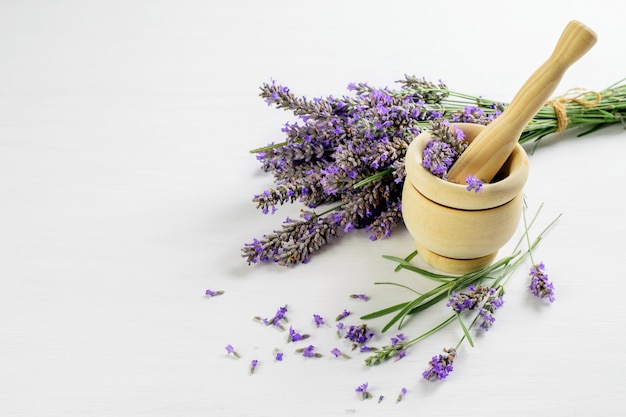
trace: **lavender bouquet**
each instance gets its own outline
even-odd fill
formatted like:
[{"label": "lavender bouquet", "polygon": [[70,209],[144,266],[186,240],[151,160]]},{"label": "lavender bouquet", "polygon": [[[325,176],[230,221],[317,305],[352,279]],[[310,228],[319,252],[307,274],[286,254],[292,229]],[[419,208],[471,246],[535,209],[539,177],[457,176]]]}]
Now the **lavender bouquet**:
[{"label": "lavender bouquet", "polygon": [[[255,196],[253,200],[264,214],[275,213],[278,205],[297,202],[303,205],[299,219],[286,218],[280,229],[244,245],[242,255],[249,264],[270,261],[286,266],[308,262],[312,255],[334,239],[355,229],[364,229],[372,240],[388,237],[401,221],[401,196],[405,176],[404,159],[408,145],[423,129],[438,129],[442,123],[461,122],[487,125],[505,109],[508,104],[451,91],[443,82],[434,83],[412,76],[397,81],[399,88],[374,88],[365,83],[347,85],[351,95],[309,99],[294,95],[288,88],[273,81],[262,85],[260,96],[271,106],[293,112],[297,121],[283,125],[284,141],[253,150],[261,164],[262,170],[273,174],[275,186]],[[623,80],[600,92],[572,91],[547,103],[526,127],[518,142],[538,142],[548,134],[582,126],[589,127],[580,136],[607,125],[623,122],[626,111],[626,85]]]}]

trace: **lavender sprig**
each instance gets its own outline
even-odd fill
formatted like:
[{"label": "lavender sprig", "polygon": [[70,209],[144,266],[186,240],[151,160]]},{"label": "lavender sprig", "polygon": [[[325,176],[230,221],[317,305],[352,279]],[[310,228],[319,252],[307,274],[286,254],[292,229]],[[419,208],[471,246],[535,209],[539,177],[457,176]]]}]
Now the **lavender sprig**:
[{"label": "lavender sprig", "polygon": [[539,298],[547,298],[551,303],[555,300],[553,283],[548,280],[548,275],[545,271],[545,267],[542,261],[538,264],[534,264],[531,268],[529,274],[531,278],[531,282],[529,286],[531,293],[535,296]]},{"label": "lavender sprig", "polygon": [[[402,303],[362,316],[361,319],[368,320],[391,314],[395,314],[391,320],[382,328],[383,333],[396,324],[401,327],[405,319],[447,299],[447,305],[453,311],[451,315],[424,333],[410,340],[398,338],[389,345],[384,346],[365,359],[365,364],[369,366],[378,364],[398,355],[399,350],[403,352],[421,340],[439,331],[454,321],[458,321],[463,331],[463,335],[454,349],[458,349],[465,339],[473,346],[470,330],[475,326],[484,331],[488,331],[495,322],[494,312],[503,305],[504,286],[524,260],[530,256],[545,234],[557,220],[559,216],[540,232],[533,242],[529,241],[529,230],[540,211],[541,206],[531,223],[524,222],[526,230],[510,256],[504,257],[490,266],[459,276],[438,274],[416,267],[404,259],[390,256],[384,257],[399,263],[400,267],[420,274],[439,284],[430,291],[419,293],[404,285],[391,282],[379,282],[375,283],[399,286],[418,294],[415,299]],[[461,314],[475,313],[469,325],[464,324]],[[523,241],[527,241],[528,247],[523,251],[517,250]],[[482,281],[488,281],[490,285],[485,285]]]}]

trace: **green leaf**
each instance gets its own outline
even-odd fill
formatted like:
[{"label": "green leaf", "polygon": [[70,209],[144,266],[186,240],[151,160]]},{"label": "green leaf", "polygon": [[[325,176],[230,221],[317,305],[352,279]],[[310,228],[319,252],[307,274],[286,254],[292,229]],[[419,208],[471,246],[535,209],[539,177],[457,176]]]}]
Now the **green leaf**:
[{"label": "green leaf", "polygon": [[359,188],[367,184],[385,176],[386,176],[394,171],[392,168],[389,168],[385,170],[377,173],[366,178],[353,185],[353,188]]},{"label": "green leaf", "polygon": [[388,307],[384,309],[373,312],[360,317],[363,320],[367,320],[380,317],[394,312],[401,309],[408,304],[406,301],[405,303],[401,303],[393,306]]},{"label": "green leaf", "polygon": [[468,329],[467,328],[464,323],[460,316],[460,315],[457,311],[456,316],[469,343],[473,348],[474,346],[474,344]]},{"label": "green leaf", "polygon": [[423,294],[405,285],[393,282],[376,282],[373,284],[378,285],[391,285],[396,286],[407,289],[408,290],[418,295],[422,295]]}]

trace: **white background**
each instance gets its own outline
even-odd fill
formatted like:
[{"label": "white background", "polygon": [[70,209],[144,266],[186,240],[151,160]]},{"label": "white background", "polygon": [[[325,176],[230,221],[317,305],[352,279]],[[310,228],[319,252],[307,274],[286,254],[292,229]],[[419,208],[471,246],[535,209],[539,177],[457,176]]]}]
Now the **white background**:
[{"label": "white background", "polygon": [[[316,312],[330,321],[346,307],[355,313],[347,323],[358,323],[358,315],[407,300],[409,292],[373,282],[393,280],[421,287],[428,285],[414,273],[393,273],[393,265],[381,255],[406,256],[412,249],[411,239],[401,226],[390,239],[371,243],[365,233],[353,232],[313,258],[310,264],[287,269],[276,265],[248,266],[239,252],[244,243],[278,228],[285,217],[297,215],[300,206],[283,207],[273,216],[263,216],[250,199],[273,184],[248,150],[283,138],[280,129],[291,115],[268,107],[258,96],[260,84],[273,79],[308,97],[345,94],[349,81],[390,87],[406,73],[446,82],[451,89],[506,101],[548,56],[569,19],[579,19],[598,33],[598,44],[565,74],[557,94],[575,86],[599,90],[625,77],[623,7],[608,1],[439,2],[387,1],[75,1],[0,0],[0,416],[127,416],[480,415],[623,416],[625,289],[624,161],[626,134],[619,125],[579,139],[572,132],[546,139],[530,158],[531,174],[525,190],[531,211],[545,203],[538,222],[545,225],[561,212],[563,217],[538,248],[535,257],[544,261],[557,290],[555,304],[540,303],[526,292],[528,263],[511,279],[505,302],[492,331],[461,347],[454,371],[446,381],[430,383],[420,377],[430,357],[457,343],[462,331],[454,325],[416,345],[403,360],[366,369],[358,352],[349,360],[331,359],[330,348],[350,349],[345,341],[336,339],[333,328],[314,328],[311,317]],[[325,357],[310,360],[293,353],[298,344],[285,344],[285,334],[253,322],[253,315],[268,316],[287,303],[291,322]],[[403,333],[415,337],[440,317],[434,311],[407,323]],[[354,388],[367,381],[374,400],[360,401]],[[224,346],[230,342],[243,357],[239,361],[227,356]],[[282,364],[271,360],[276,346],[286,353]],[[226,291],[222,297],[205,298],[206,288]],[[348,298],[355,292],[372,296],[368,303]],[[261,362],[255,375],[247,375],[251,359]],[[375,338],[375,345],[385,344],[395,331]],[[399,405],[394,398],[403,386],[409,391]],[[384,320],[369,323],[379,330]]]}]

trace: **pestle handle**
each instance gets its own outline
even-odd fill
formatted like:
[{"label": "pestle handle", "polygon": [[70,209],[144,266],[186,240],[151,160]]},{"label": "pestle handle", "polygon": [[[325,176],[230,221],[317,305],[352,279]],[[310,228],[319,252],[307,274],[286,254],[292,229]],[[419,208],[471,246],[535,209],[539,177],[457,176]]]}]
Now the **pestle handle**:
[{"label": "pestle handle", "polygon": [[524,84],[501,115],[484,129],[467,148],[450,169],[448,175],[448,180],[452,182],[465,183],[465,178],[471,174],[485,182],[490,182],[507,160],[518,141],[524,128],[541,108],[550,98],[567,69],[580,58],[596,43],[597,37],[593,31],[581,23],[574,20],[569,23],[562,33],[551,56],[538,68]]}]

